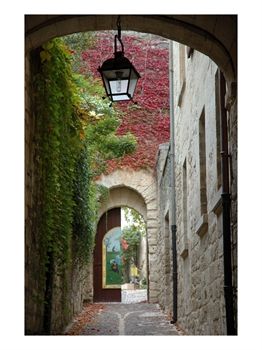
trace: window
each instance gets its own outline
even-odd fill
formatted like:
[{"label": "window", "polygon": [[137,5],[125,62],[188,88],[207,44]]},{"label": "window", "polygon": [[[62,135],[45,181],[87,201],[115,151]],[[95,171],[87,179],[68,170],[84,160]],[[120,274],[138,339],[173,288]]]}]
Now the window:
[{"label": "window", "polygon": [[178,106],[180,107],[182,103],[182,100],[185,88],[185,51],[186,47],[184,45],[180,44],[179,45],[179,89],[178,102]]},{"label": "window", "polygon": [[182,231],[183,229],[182,245],[180,254],[183,259],[185,259],[188,255],[188,222],[187,224],[188,216],[188,212],[187,203],[188,199],[187,186],[187,162],[186,157],[183,164],[182,173]]},{"label": "window", "polygon": [[219,77],[220,73],[219,69],[218,69],[215,76],[215,105],[216,111],[215,109],[216,117],[216,155],[217,180],[217,189],[218,191],[221,186],[222,182],[221,175],[222,177],[221,168],[221,153],[220,155],[221,149],[221,134],[220,130],[221,128],[220,119],[221,115],[220,110],[220,81]]},{"label": "window", "polygon": [[187,165],[186,158],[183,165],[183,220],[184,238],[186,242],[187,240]]},{"label": "window", "polygon": [[193,48],[187,46],[186,48],[187,52],[187,57],[188,59],[192,57],[194,50]]},{"label": "window", "polygon": [[205,125],[205,109],[204,107],[199,120],[199,149],[200,181],[200,197],[201,215],[207,213],[207,196],[206,175],[206,146]]},{"label": "window", "polygon": [[180,68],[179,72],[180,76],[180,86],[182,86],[183,82],[185,79],[185,46],[181,44],[179,46],[179,62]]}]

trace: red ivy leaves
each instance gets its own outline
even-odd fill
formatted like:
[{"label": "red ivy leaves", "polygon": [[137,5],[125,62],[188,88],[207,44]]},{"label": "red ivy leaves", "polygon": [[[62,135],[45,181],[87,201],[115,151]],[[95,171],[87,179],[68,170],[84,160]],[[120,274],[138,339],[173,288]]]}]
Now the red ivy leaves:
[{"label": "red ivy leaves", "polygon": [[[136,152],[121,159],[112,160],[108,162],[108,172],[112,172],[117,168],[130,168],[134,169],[147,168],[153,168],[155,164],[157,152],[159,144],[164,143],[169,141],[169,86],[168,63],[168,42],[163,38],[151,35],[141,34],[127,34],[127,32],[121,36],[125,50],[125,55],[133,64],[142,77],[138,82],[134,98],[137,104],[136,106],[131,102],[119,102],[117,106],[124,114],[123,120],[117,132],[118,136],[130,131],[136,136],[138,143]],[[109,32],[101,32],[97,34],[96,46],[82,53],[82,57],[86,64],[86,72],[91,71],[95,77],[100,77],[97,68],[107,59],[113,57],[114,48],[113,46],[115,33]]]}]

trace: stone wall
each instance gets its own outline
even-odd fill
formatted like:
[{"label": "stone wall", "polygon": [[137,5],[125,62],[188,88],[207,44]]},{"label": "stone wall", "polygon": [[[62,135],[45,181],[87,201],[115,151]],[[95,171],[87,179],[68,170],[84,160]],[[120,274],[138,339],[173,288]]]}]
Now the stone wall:
[{"label": "stone wall", "polygon": [[39,245],[37,234],[38,220],[37,184],[35,161],[35,144],[34,139],[35,121],[32,104],[33,102],[31,98],[32,94],[31,79],[33,72],[36,69],[33,56],[28,53],[25,57],[25,329],[27,334],[41,333],[43,328],[44,298],[44,290],[39,279],[39,268],[40,264]]},{"label": "stone wall", "polygon": [[61,275],[56,272],[54,276],[53,291],[52,299],[51,334],[60,334],[73,318],[73,317],[81,312],[85,302],[92,302],[92,282],[91,264],[84,266],[74,263],[70,267],[65,273]]},{"label": "stone wall", "polygon": [[159,297],[158,301],[161,307],[167,314],[172,315],[173,307],[173,282],[172,275],[173,271],[172,250],[172,236],[170,224],[171,224],[170,211],[170,192],[171,188],[170,177],[170,169],[169,144],[162,144],[159,148],[157,167],[157,192],[159,215],[159,227],[157,239],[158,280],[159,288]]},{"label": "stone wall", "polygon": [[[174,104],[175,126],[175,168],[176,202],[177,246],[178,281],[178,322],[184,330],[190,334],[226,334],[224,291],[222,222],[220,151],[217,112],[217,78],[218,66],[207,57],[194,50],[188,58],[186,46],[173,42],[174,56]],[[169,164],[167,150],[160,147],[157,169],[157,174],[160,226],[158,240],[158,262],[160,269],[160,286],[159,303],[164,308],[170,311],[171,304],[166,296],[165,275],[168,279],[168,269],[165,273],[166,241],[164,234],[169,204],[171,199],[168,193]],[[229,123],[229,150],[231,157],[231,172],[233,256],[234,286],[237,282],[237,261],[236,257],[237,239],[237,181],[237,168],[236,101],[230,106]]]},{"label": "stone wall", "polygon": [[[45,296],[45,271],[41,262],[41,248],[39,242],[39,233],[38,229],[41,218],[41,197],[39,184],[39,180],[35,134],[35,118],[34,107],[32,99],[34,92],[31,85],[32,77],[38,68],[34,52],[26,54],[25,59],[25,334],[42,334],[45,332],[44,327],[44,311],[46,303]],[[80,312],[84,301],[90,301],[92,297],[92,271],[91,266],[86,266],[82,268],[78,266],[72,265],[69,270],[61,276],[55,272],[52,287],[51,320],[51,334],[60,333],[72,318],[74,314]]]}]

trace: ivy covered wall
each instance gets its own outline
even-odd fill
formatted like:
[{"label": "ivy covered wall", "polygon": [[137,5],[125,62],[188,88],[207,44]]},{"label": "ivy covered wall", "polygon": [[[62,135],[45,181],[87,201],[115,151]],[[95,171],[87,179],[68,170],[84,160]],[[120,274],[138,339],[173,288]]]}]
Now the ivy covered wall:
[{"label": "ivy covered wall", "polygon": [[132,134],[120,136],[114,135],[120,122],[119,116],[99,95],[99,88],[96,83],[73,72],[70,51],[62,39],[54,39],[32,53],[30,78],[31,88],[26,94],[31,95],[30,112],[26,114],[26,137],[27,141],[26,168],[26,195],[25,272],[25,334],[59,334],[75,313],[80,311],[84,300],[88,298],[90,287],[89,264],[93,248],[96,222],[96,212],[99,199],[99,190],[96,186],[93,179],[105,169],[107,160],[134,151],[136,146],[136,140]]}]

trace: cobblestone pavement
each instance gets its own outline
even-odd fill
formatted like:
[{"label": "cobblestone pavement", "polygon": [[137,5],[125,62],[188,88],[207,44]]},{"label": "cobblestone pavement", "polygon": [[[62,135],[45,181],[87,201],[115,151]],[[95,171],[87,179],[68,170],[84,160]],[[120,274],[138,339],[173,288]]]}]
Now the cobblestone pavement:
[{"label": "cobblestone pavement", "polygon": [[150,304],[146,303],[132,304],[110,303],[104,305],[104,307],[83,330],[82,335],[179,335],[178,331],[174,325],[170,323],[157,304]]}]

